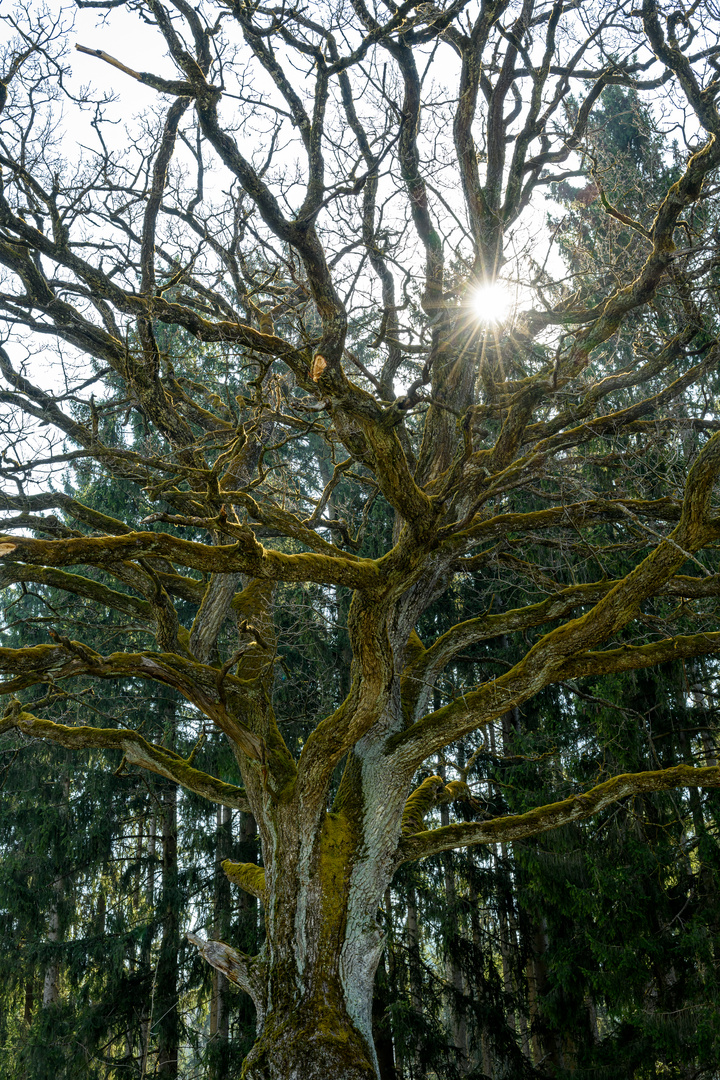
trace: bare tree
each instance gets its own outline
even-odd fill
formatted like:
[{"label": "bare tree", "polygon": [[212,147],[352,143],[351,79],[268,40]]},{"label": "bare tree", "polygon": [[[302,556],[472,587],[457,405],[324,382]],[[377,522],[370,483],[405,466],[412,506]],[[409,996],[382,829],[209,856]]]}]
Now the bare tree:
[{"label": "bare tree", "polygon": [[[0,729],[79,748],[105,747],[223,806],[250,810],[258,824],[264,865],[224,863],[229,879],[264,903],[267,945],[252,958],[220,942],[193,939],[207,960],[254,998],[261,1031],[242,1074],[250,1078],[376,1077],[370,998],[383,941],[377,915],[393,873],[402,862],[467,845],[513,841],[588,816],[632,793],[720,784],[715,764],[619,776],[523,815],[437,824],[432,809],[468,796],[466,767],[448,782],[434,775],[410,792],[419,767],[553,683],[720,652],[714,605],[720,589],[709,551],[720,535],[711,497],[720,466],[720,438],[706,392],[718,362],[717,233],[711,205],[720,157],[717,13],[713,0],[696,1],[687,13],[660,0],[444,0],[439,3],[347,2],[267,6],[242,0],[77,0],[107,16],[83,52],[94,57],[105,95],[70,95],[61,47],[67,29],[49,14],[3,16],[14,32],[2,61],[0,257],[6,341],[0,353],[4,405],[2,583],[57,591],[123,615],[150,635],[144,651],[101,653],[52,629],[48,644],[0,651],[8,705]],[[166,684],[224,733],[236,756],[243,787],[224,782],[133,729],[60,725],[42,713],[78,676]],[[669,101],[690,149],[660,198],[634,217],[610,200],[589,132],[593,108],[611,84]],[[282,651],[273,597],[295,583],[316,586],[318,608],[348,611],[349,672],[317,672],[334,683],[334,703],[300,745],[286,743],[272,707],[276,662]],[[599,205],[629,233],[625,257],[607,267],[601,246],[588,246],[582,274],[562,280],[523,238],[539,224],[548,185],[579,176],[579,206]],[[526,583],[531,603],[505,611],[496,601],[430,641],[419,639],[417,622],[459,575]],[[527,645],[522,659],[451,696],[437,688],[441,673],[474,644],[512,638]],[[70,464],[137,492],[146,519],[112,517],[48,481]],[[109,26],[114,8],[137,16],[137,29],[165,43],[157,74],[134,70],[132,56],[114,58]],[[111,99],[133,80],[155,94],[155,113],[118,140]],[[519,283],[521,304],[513,317],[490,326],[477,315],[475,295],[500,277]],[[81,154],[58,118],[62,104],[85,109],[97,142]],[[632,569],[616,580],[604,571],[619,544]],[[657,597],[681,601],[661,622],[645,616]],[[572,547],[588,551],[579,581],[566,575]],[[673,456],[672,469],[644,468],[646,449]],[[681,633],[689,610],[705,619],[700,633]]]}]

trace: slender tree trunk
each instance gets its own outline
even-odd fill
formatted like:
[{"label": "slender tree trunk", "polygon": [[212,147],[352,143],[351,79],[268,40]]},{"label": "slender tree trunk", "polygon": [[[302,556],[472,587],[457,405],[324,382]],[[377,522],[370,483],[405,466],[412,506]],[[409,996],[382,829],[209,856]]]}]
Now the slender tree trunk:
[{"label": "slender tree trunk", "polygon": [[[470,863],[470,872],[468,881],[471,918],[471,926],[473,949],[473,962],[470,970],[471,974],[471,989],[476,1002],[479,996],[478,991],[483,979],[485,963],[480,920],[479,905],[479,898],[476,885],[474,857],[471,848],[469,853]],[[480,1055],[483,1072],[487,1077],[492,1077],[492,1065],[486,1028],[483,1023],[480,1032]]]},{"label": "slender tree trunk", "polygon": [[[462,1005],[465,994],[465,985],[463,973],[459,958],[460,931],[456,881],[453,854],[445,851],[442,856],[443,878],[446,910],[445,915],[447,926],[446,980],[450,988],[448,999],[452,1041],[457,1053],[458,1063],[461,1075],[467,1071],[468,1057],[467,1024]],[[449,825],[450,817],[447,805],[441,805],[441,826]]]},{"label": "slender tree trunk", "polygon": [[[520,931],[518,925],[512,892],[506,894],[508,928],[510,948],[510,973],[514,996],[517,1006],[518,1025],[524,1054],[530,1060],[531,1056],[529,1032],[526,1013],[524,1009],[523,997],[520,991],[520,980],[517,973],[520,965],[514,961],[514,957],[521,955]],[[506,845],[501,845],[504,863],[508,860]]]},{"label": "slender tree trunk", "polygon": [[[399,997],[395,943],[395,933],[392,904],[392,893],[389,887],[385,891],[383,899],[386,933],[387,947],[381,958],[384,967],[387,956],[387,984],[389,1001],[396,1001]],[[389,1031],[392,1044],[392,1057],[394,1065],[394,1074],[395,1080],[403,1080],[403,1072],[402,1061],[397,1052],[397,1042],[391,1020]]]},{"label": "slender tree trunk", "polygon": [[156,824],[155,813],[151,810],[147,825],[147,866],[146,889],[146,898],[148,906],[151,911],[154,908],[155,900],[155,872],[156,850]]},{"label": "slender tree trunk", "polygon": [[[408,948],[410,993],[412,1008],[421,1017],[423,1009],[422,994],[421,953],[417,914],[417,900],[414,887],[410,885],[407,896],[407,907],[406,930]],[[418,1080],[424,1080],[427,1074],[422,1045],[418,1046],[417,1071]]]},{"label": "slender tree trunk", "polygon": [[[231,902],[230,884],[221,867],[223,860],[229,857],[232,843],[231,824],[231,810],[227,807],[217,807],[216,823],[215,897],[213,933],[216,939],[223,941],[229,937]],[[213,973],[210,1018],[210,1033],[212,1044],[210,1071],[211,1080],[221,1080],[226,1075],[228,1064],[229,1038],[229,994],[227,977],[220,971],[215,969]]]},{"label": "slender tree trunk", "polygon": [[[60,909],[66,889],[66,881],[62,874],[61,868],[62,862],[62,852],[58,851],[55,862],[56,868],[59,875],[54,882],[52,888],[52,898],[48,918],[48,941],[56,946],[60,940]],[[59,981],[60,969],[58,956],[56,952],[45,969],[42,1000],[43,1007],[47,1007],[56,1003],[59,997]],[[70,791],[70,781],[69,776],[64,776],[62,783],[62,799],[59,810],[60,820],[64,827],[67,821]]]},{"label": "slender tree trunk", "polygon": [[[59,962],[55,955],[46,967],[44,977],[42,1003],[46,1007],[56,1003],[59,995]],[[59,904],[62,894],[62,881],[56,881],[53,886],[53,895],[48,920],[48,941],[53,944],[58,944],[60,936]]]},{"label": "slender tree trunk", "polygon": [[177,789],[174,784],[166,788],[163,794],[162,819],[162,845],[163,853],[162,876],[162,893],[160,903],[162,934],[156,975],[155,1012],[157,1019],[153,1025],[158,1035],[158,1075],[165,1080],[174,1080],[178,1073],[178,1057],[179,1037],[178,998],[179,902],[177,849]]},{"label": "slender tree trunk", "polygon": [[[147,865],[145,897],[151,917],[151,921],[146,931],[140,952],[140,966],[143,973],[149,970],[152,947],[152,925],[154,917],[155,891],[156,831],[157,833],[155,809],[151,808],[147,823]],[[154,1002],[154,994],[151,993],[146,1005],[146,1010],[141,1021],[141,1062],[140,1075],[143,1079],[147,1075],[150,1036],[151,1014],[150,1016],[151,1001]]]},{"label": "slender tree trunk", "polygon": [[531,963],[532,979],[529,983],[531,1018],[531,1028],[536,1064],[543,1062],[549,1075],[554,1076],[561,1067],[560,1055],[556,1035],[548,1030],[542,1008],[542,998],[546,991],[547,983],[547,961],[546,957],[548,945],[547,934],[544,924],[534,921],[532,932],[532,958]]},{"label": "slender tree trunk", "polygon": [[[521,991],[521,981],[518,975],[519,965],[516,960],[519,954],[520,939],[512,890],[509,886],[503,890],[503,897],[500,934],[503,969],[503,979],[505,991],[510,994],[517,1007],[512,1012],[512,1027],[519,1032],[523,1053],[529,1059],[531,1058],[530,1035]],[[514,752],[515,742],[521,726],[521,719],[519,709],[515,707],[502,715],[501,722],[504,755],[509,758]],[[501,852],[503,867],[509,864],[507,845],[501,844]]]},{"label": "slender tree trunk", "polygon": [[[501,910],[499,914],[499,940],[501,957],[503,989],[506,1001],[515,1001],[515,991],[511,971],[511,964],[509,934],[506,911]],[[515,1009],[511,1007],[507,1017],[509,1026],[515,1033],[517,1030],[517,1019]]]},{"label": "slender tree trunk", "polygon": [[538,968],[535,956],[531,955],[527,963],[528,1000],[530,1019],[530,1037],[533,1063],[538,1065],[543,1055],[540,1037],[540,1017],[538,999]]},{"label": "slender tree trunk", "polygon": [[592,996],[588,994],[586,1000],[586,1004],[588,1015],[588,1022],[590,1030],[591,1041],[594,1046],[598,1045],[600,1041],[597,1013],[595,1002]]},{"label": "slender tree trunk", "polygon": [[136,911],[139,911],[142,892],[144,846],[144,819],[141,814],[138,820],[138,828],[136,852],[135,887],[133,891],[133,905]]},{"label": "slender tree trunk", "polygon": [[378,1063],[380,1080],[396,1080],[393,1040],[388,1018],[386,1014],[387,1007],[391,1000],[389,992],[388,976],[384,954],[380,960],[377,973],[373,998],[373,1036]]}]

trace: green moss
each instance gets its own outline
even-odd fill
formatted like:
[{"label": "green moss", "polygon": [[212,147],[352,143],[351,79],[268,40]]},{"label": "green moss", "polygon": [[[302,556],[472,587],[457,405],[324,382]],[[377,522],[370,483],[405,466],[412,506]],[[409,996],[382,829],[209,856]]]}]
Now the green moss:
[{"label": "green moss", "polygon": [[16,728],[32,738],[46,739],[71,749],[101,748],[118,750],[123,753],[127,761],[174,780],[183,786],[212,801],[244,809],[246,805],[243,789],[227,783],[195,768],[179,755],[168,749],[148,742],[137,732],[126,729],[107,729],[88,726],[68,726],[35,716],[23,710],[20,701],[12,699],[0,723],[0,733]]},{"label": "green moss", "polygon": [[411,675],[401,679],[401,704],[406,723],[412,722],[414,708],[417,702],[422,686],[422,681],[412,677],[411,671],[420,663],[422,658],[427,652],[421,640],[415,630],[411,630],[405,652],[405,669],[404,676]]},{"label": "green moss", "polygon": [[424,817],[431,807],[440,800],[445,788],[444,782],[440,776],[430,776],[409,796],[406,802],[402,818],[402,833],[405,836],[424,831]]},{"label": "green moss", "polygon": [[327,813],[323,823],[320,844],[319,872],[322,880],[324,895],[344,902],[346,896],[351,854],[355,846],[354,828],[345,814]]},{"label": "green moss", "polygon": [[264,901],[266,888],[265,869],[254,863],[236,863],[226,858],[221,864],[223,871],[231,882],[237,885],[245,891]]},{"label": "green moss", "polygon": [[376,1074],[362,1039],[342,1010],[314,997],[307,1000],[299,1010],[292,1002],[284,1003],[268,1016],[262,1033],[243,1064],[240,1080],[264,1080],[271,1077],[297,1075],[296,1068],[298,1059],[308,1062],[308,1075],[315,1077],[351,1077],[355,1080],[375,1080]]},{"label": "green moss", "polygon": [[[681,764],[665,769],[622,774],[611,778],[583,793],[574,794],[563,800],[537,807],[522,814],[497,817],[480,823],[470,822],[453,824],[430,830],[415,830],[412,835],[403,830],[405,837],[400,845],[401,862],[424,858],[440,851],[480,844],[507,842],[527,838],[575,821],[589,817],[623,798],[634,795],[685,787],[720,787],[720,766],[695,767]],[[417,796],[428,780],[409,798],[408,803]]]},{"label": "green moss", "polygon": [[461,800],[467,800],[471,798],[471,793],[467,784],[459,780],[454,780],[445,785],[443,796],[439,801],[446,802]]}]

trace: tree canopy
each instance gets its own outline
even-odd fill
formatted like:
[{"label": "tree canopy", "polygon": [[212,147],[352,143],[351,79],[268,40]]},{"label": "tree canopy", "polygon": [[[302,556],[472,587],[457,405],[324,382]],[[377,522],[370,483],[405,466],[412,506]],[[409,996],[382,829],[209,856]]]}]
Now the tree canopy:
[{"label": "tree canopy", "polygon": [[[720,468],[720,431],[714,414],[719,353],[717,186],[720,146],[718,13],[712,0],[682,10],[660,1],[460,0],[438,4],[329,2],[294,6],[168,0],[76,0],[104,16],[80,52],[93,62],[97,91],[72,89],[63,16],[36,10],[2,15],[11,31],[0,69],[0,237],[3,405],[1,580],[34,625],[43,639],[0,647],[6,706],[0,731],[73,749],[105,750],[212,803],[253,815],[263,862],[223,862],[230,883],[263,902],[266,945],[251,957],[218,940],[193,939],[204,959],[253,997],[260,1024],[244,1077],[376,1077],[378,1062],[371,1032],[372,987],[384,940],[377,914],[392,876],[404,864],[456,849],[516,842],[591,817],[632,796],[720,785],[712,736],[671,762],[613,751],[571,783],[561,767],[530,806],[495,805],[478,779],[485,733],[502,720],[521,735],[551,690],[561,711],[608,677],[629,689],[636,673],[675,661],[708,668],[719,651],[716,482]],[[57,706],[107,683],[183,704],[183,740],[118,715],[101,725]],[[112,19],[121,13],[158,47],[154,71],[135,71],[133,55],[113,56]],[[115,104],[134,81],[151,101],[143,118],[119,120]],[[606,710],[573,747],[614,743]],[[234,764],[217,768],[207,732],[222,732]],[[71,137],[70,116],[94,141]]]}]

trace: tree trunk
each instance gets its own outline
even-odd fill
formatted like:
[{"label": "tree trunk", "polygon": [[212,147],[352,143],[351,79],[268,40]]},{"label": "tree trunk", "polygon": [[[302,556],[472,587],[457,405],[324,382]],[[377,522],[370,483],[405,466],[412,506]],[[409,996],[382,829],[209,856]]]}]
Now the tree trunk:
[{"label": "tree trunk", "polygon": [[261,765],[242,768],[245,787],[262,844],[263,869],[253,861],[223,864],[230,880],[262,902],[266,940],[251,958],[220,942],[204,942],[192,937],[207,960],[254,998],[259,1033],[245,1060],[242,1080],[378,1080],[379,1070],[372,1029],[373,988],[385,937],[377,917],[395,870],[401,819],[408,793],[408,778],[403,765],[389,771],[377,729],[389,732],[400,729],[401,717],[393,713],[376,721],[372,736],[359,740],[349,755],[332,811],[326,810],[331,773],[321,755],[315,758],[312,741],[305,746],[305,771],[280,795],[265,778]]},{"label": "tree trunk", "polygon": [[[45,970],[42,1001],[44,1008],[57,1002],[59,994],[59,963],[57,957],[53,957]],[[54,884],[54,893],[48,919],[48,941],[55,944],[59,941],[59,899],[62,893],[62,883],[59,881]]]},{"label": "tree trunk", "polygon": [[[210,1062],[210,1075],[213,1080],[221,1080],[226,1075],[228,1062],[229,1036],[228,980],[224,973],[216,969],[213,972],[210,1018],[210,1033],[212,1044],[212,1050]],[[220,940],[225,940],[229,936],[231,899],[229,882],[222,870],[222,862],[230,855],[231,841],[231,810],[227,807],[218,807],[216,819],[216,846],[214,936]]]},{"label": "tree trunk", "polygon": [[162,825],[162,848],[163,852],[161,909],[162,935],[156,975],[155,1014],[158,1018],[154,1025],[158,1035],[158,1075],[165,1080],[175,1080],[178,1069],[179,1022],[177,1009],[178,1003],[178,986],[179,912],[177,847],[177,788],[173,785],[166,789],[163,796]]},{"label": "tree trunk", "polygon": [[529,978],[529,991],[531,1006],[531,1030],[536,1064],[542,1062],[549,1076],[555,1076],[560,1068],[560,1055],[555,1032],[549,1029],[546,1019],[543,1014],[542,999],[547,990],[547,956],[548,946],[547,931],[543,921],[534,920],[531,925],[532,941],[532,952],[529,964],[533,975]]},{"label": "tree trunk", "polygon": [[[346,1010],[342,1007],[339,986],[331,987],[328,980],[323,987],[322,1000],[308,999],[301,1008],[290,1012],[288,999],[268,1016],[263,1032],[245,1061],[242,1080],[377,1080],[377,1072],[366,1043],[353,1026]],[[314,1015],[321,1007],[323,1015]]]},{"label": "tree trunk", "polygon": [[[380,931],[374,918],[368,935],[368,926],[359,925],[351,904],[353,829],[346,818],[338,814],[326,814],[315,843],[307,851],[286,852],[281,880],[266,908],[267,956],[261,997],[269,1004],[258,1039],[244,1063],[243,1080],[377,1080],[377,1065],[372,1037],[371,1016],[373,982],[380,951]],[[297,837],[296,821],[288,831]],[[376,898],[375,913],[384,888]],[[302,837],[298,846],[305,847]]]},{"label": "tree trunk", "polygon": [[[468,881],[473,949],[473,962],[470,970],[472,991],[476,1001],[479,999],[479,991],[484,979],[485,962],[479,912],[480,900],[477,889],[476,878],[476,866],[470,848],[470,871]],[[483,1073],[487,1077],[492,1077],[493,1069],[488,1042],[487,1031],[484,1021],[478,1018],[480,1026],[480,1054]]]},{"label": "tree trunk", "polygon": [[[415,1012],[421,1017],[423,1008],[422,999],[422,980],[420,940],[417,916],[417,905],[415,887],[409,886],[407,897],[407,912],[406,925],[408,952],[408,960],[411,1002]],[[423,1043],[423,1038],[417,1048],[417,1080],[425,1080],[427,1073]]]},{"label": "tree trunk", "polygon": [[[67,883],[61,872],[62,860],[62,854],[59,850],[54,859],[59,876],[54,882],[52,888],[53,892],[51,904],[48,916],[48,941],[56,946],[60,940],[60,908],[65,895]],[[59,995],[59,981],[60,973],[59,956],[55,952],[45,970],[43,984],[42,1004],[45,1008],[58,1002]],[[62,781],[62,798],[59,809],[59,817],[64,832],[67,824],[70,790],[70,779],[66,774]]]},{"label": "tree trunk", "polygon": [[284,804],[269,800],[255,815],[262,837],[265,862],[264,872],[253,862],[224,864],[230,880],[262,899],[267,937],[258,955],[250,958],[219,942],[203,943],[193,937],[206,959],[253,996],[258,1016],[258,1036],[243,1064],[243,1080],[377,1080],[380,1072],[372,1033],[372,1008],[375,974],[385,940],[377,916],[394,869],[393,854],[397,825],[406,796],[406,787],[394,789],[372,784],[361,812],[347,803],[340,812],[328,812],[318,803],[306,817],[302,801],[293,799]]},{"label": "tree trunk", "polygon": [[376,980],[373,999],[373,1038],[377,1057],[380,1080],[396,1080],[393,1039],[388,1018],[386,1014],[387,1007],[391,1000],[389,991],[388,976],[383,956],[381,957]]},{"label": "tree trunk", "polygon": [[[147,873],[145,891],[145,899],[150,912],[154,911],[155,901],[156,824],[155,811],[151,804],[147,825]],[[150,1037],[151,1009],[154,998],[154,992],[146,999],[145,1008],[141,1023],[141,1035],[140,1075],[143,1079],[147,1073],[150,1048]],[[144,936],[140,952],[140,968],[144,975],[150,968],[153,933],[152,923],[147,929]]]},{"label": "tree trunk", "polygon": [[[459,956],[460,931],[456,881],[453,857],[452,852],[444,852],[442,856],[443,877],[446,911],[446,978],[449,989],[448,1002],[452,1042],[457,1054],[458,1066],[462,1076],[467,1072],[468,1060],[467,1024],[464,1012],[465,982]],[[445,805],[441,805],[441,825],[446,826],[450,823],[449,808]]]},{"label": "tree trunk", "polygon": [[147,870],[146,897],[148,905],[151,910],[154,906],[155,900],[155,870],[156,848],[156,824],[154,811],[151,811],[147,828],[148,841],[147,848]]}]

